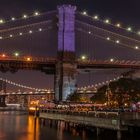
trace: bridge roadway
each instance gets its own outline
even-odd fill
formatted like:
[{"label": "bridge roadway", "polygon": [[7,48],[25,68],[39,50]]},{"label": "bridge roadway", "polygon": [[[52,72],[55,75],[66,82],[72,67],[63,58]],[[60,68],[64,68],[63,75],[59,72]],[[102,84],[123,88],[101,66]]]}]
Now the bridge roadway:
[{"label": "bridge roadway", "polygon": [[57,110],[40,110],[40,116],[38,116],[42,119],[47,119],[52,120],[63,121],[66,123],[71,123],[73,124],[86,126],[99,128],[106,129],[116,130],[117,132],[117,134],[118,140],[121,136],[121,131],[128,131],[128,128],[131,127],[140,127],[140,113],[136,112],[124,112],[120,113],[116,112],[110,112],[98,111],[80,112],[71,111]]},{"label": "bridge roadway", "polygon": [[[57,59],[53,58],[31,58],[30,60],[23,58],[0,58],[0,71],[4,72],[8,71],[15,72],[18,70],[22,69],[29,70],[40,70],[48,74],[53,74],[55,73],[55,69],[57,61]],[[77,65],[77,69],[81,70],[90,69],[101,69],[118,68],[127,68],[136,69],[140,69],[140,61],[124,61],[126,60],[119,61],[117,60],[112,62],[108,60],[102,60],[104,61],[98,60],[76,60],[75,63]],[[65,64],[65,61],[64,62]]]}]

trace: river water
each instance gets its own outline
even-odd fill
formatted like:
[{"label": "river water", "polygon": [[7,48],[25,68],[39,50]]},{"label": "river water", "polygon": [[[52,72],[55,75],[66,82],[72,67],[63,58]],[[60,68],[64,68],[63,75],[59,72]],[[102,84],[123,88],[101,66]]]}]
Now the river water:
[{"label": "river water", "polygon": [[[114,140],[116,139],[116,135],[115,132],[107,133],[102,134],[100,137],[96,137],[96,133],[94,132],[81,131],[75,129],[67,130],[65,128],[63,123],[58,126],[50,126],[49,124],[45,124],[45,126],[40,124],[38,118],[35,126],[35,120],[33,116],[30,116],[22,114],[14,114],[4,113],[0,112],[0,140]],[[125,140],[137,140],[139,139],[131,137],[126,135]]]}]

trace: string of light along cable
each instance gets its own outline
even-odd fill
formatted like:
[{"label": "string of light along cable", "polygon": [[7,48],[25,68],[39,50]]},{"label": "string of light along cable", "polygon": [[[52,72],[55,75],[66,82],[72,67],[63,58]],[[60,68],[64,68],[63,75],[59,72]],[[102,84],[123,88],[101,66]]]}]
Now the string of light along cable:
[{"label": "string of light along cable", "polygon": [[87,24],[89,23],[82,22],[78,20],[75,21],[78,23],[79,25],[79,23],[84,25],[90,28],[94,28],[105,32],[110,34],[118,36],[126,39],[140,43],[140,40],[139,40],[125,36],[120,34],[116,33],[113,32],[99,27],[93,25]]},{"label": "string of light along cable", "polygon": [[138,51],[140,51],[139,46],[137,45],[131,46],[127,44],[120,42],[120,40],[118,39],[112,40],[111,37],[108,36],[106,37],[101,36],[96,34],[89,31],[86,31],[81,28],[77,28],[77,32],[78,31],[94,36],[92,37],[96,37],[102,39],[106,41],[109,41],[118,45],[121,47],[128,47],[132,49],[134,49]]},{"label": "string of light along cable", "polygon": [[39,91],[47,91],[45,92],[50,91],[53,89],[43,89],[31,87],[17,83],[14,82],[3,78],[0,78],[0,80],[9,84],[19,87],[32,90]]},{"label": "string of light along cable", "polygon": [[23,29],[30,27],[37,26],[43,24],[47,24],[52,22],[52,20],[44,20],[46,21],[42,21],[37,23],[27,24],[28,25],[19,26],[7,29],[0,30],[0,33],[2,33],[16,30]]},{"label": "string of light along cable", "polygon": [[86,11],[82,12],[76,12],[79,14],[83,16],[87,17],[91,20],[98,21],[102,23],[110,25],[116,28],[119,28],[129,32],[133,33],[137,35],[140,35],[140,30],[136,31],[138,32],[132,30],[132,27],[128,26],[127,28],[121,26],[120,22],[119,22],[115,24],[111,23],[111,22],[109,18],[104,20],[103,20],[100,18],[99,17],[97,14],[93,16],[88,15]]},{"label": "string of light along cable", "polygon": [[109,80],[108,80],[101,82],[91,85],[90,85],[83,87],[78,88],[78,90],[86,90],[92,88],[97,88],[110,83],[111,82],[113,82],[119,80],[121,78],[123,78],[123,76],[117,76],[119,77],[115,77]]},{"label": "string of light along cable", "polygon": [[27,32],[19,32],[16,34],[8,34],[10,35],[3,37],[4,36],[0,36],[0,40],[7,39],[9,39],[21,36],[25,35],[32,34],[45,31],[52,29],[52,26],[48,26],[47,28],[41,28],[41,27],[35,30],[30,30]]},{"label": "string of light along cable", "polygon": [[55,13],[56,11],[55,10],[53,11],[43,12],[43,13],[36,11],[31,15],[23,14],[23,16],[18,18],[14,17],[16,16],[10,17],[12,18],[8,20],[0,19],[0,25],[2,25],[6,23],[12,22],[13,24],[13,22],[22,20],[29,19],[35,17],[46,16],[44,15]]}]

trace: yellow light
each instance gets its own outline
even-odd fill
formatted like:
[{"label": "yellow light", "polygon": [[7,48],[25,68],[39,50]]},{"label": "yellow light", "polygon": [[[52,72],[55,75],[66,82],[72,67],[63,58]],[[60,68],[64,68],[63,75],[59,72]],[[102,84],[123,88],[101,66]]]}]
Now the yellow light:
[{"label": "yellow light", "polygon": [[82,14],[84,15],[87,15],[87,12],[85,11],[84,10]]},{"label": "yellow light", "polygon": [[140,48],[138,46],[134,46],[136,47],[134,48],[138,50]]},{"label": "yellow light", "polygon": [[39,15],[39,12],[35,12],[34,15],[37,16]]},{"label": "yellow light", "polygon": [[127,28],[128,31],[132,31],[132,28],[130,27]]},{"label": "yellow light", "polygon": [[107,37],[107,40],[110,40],[110,37]]},{"label": "yellow light", "polygon": [[37,109],[34,107],[30,107],[29,110],[34,111]]},{"label": "yellow light", "polygon": [[123,105],[127,106],[129,104],[126,103]]},{"label": "yellow light", "polygon": [[2,19],[0,19],[0,24],[4,23],[4,20]]},{"label": "yellow light", "polygon": [[120,23],[117,23],[116,25],[117,27],[121,27]]},{"label": "yellow light", "polygon": [[82,60],[86,60],[88,58],[84,55],[82,55],[81,58]]},{"label": "yellow light", "polygon": [[11,20],[14,21],[15,19],[15,17],[12,17]]},{"label": "yellow light", "polygon": [[114,62],[114,59],[112,58],[111,57],[110,62]]},{"label": "yellow light", "polygon": [[105,23],[110,23],[109,19],[107,19],[106,18]]},{"label": "yellow light", "polygon": [[1,39],[4,37],[0,36],[0,40]]},{"label": "yellow light", "polygon": [[31,57],[27,57],[26,59],[27,61],[31,61]]},{"label": "yellow light", "polygon": [[20,55],[18,54],[20,53],[16,52],[13,54],[17,57]]},{"label": "yellow light", "polygon": [[28,16],[24,14],[23,17],[24,18],[26,19]]},{"label": "yellow light", "polygon": [[118,40],[116,40],[116,43],[119,44],[121,42]]},{"label": "yellow light", "polygon": [[10,36],[11,37],[13,37],[12,33]]},{"label": "yellow light", "polygon": [[96,15],[94,17],[94,19],[98,20],[96,19],[100,18]]}]

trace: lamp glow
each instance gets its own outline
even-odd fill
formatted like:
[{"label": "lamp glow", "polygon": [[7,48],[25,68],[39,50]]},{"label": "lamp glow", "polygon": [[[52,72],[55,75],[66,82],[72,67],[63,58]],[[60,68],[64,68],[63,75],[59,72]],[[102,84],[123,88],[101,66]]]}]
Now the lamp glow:
[{"label": "lamp glow", "polygon": [[17,57],[20,55],[18,54],[20,53],[16,52],[13,54]]},{"label": "lamp glow", "polygon": [[24,14],[23,17],[25,20],[28,16]]},{"label": "lamp glow", "polygon": [[85,11],[84,10],[82,14],[84,15],[87,15],[87,12]]}]

